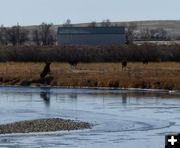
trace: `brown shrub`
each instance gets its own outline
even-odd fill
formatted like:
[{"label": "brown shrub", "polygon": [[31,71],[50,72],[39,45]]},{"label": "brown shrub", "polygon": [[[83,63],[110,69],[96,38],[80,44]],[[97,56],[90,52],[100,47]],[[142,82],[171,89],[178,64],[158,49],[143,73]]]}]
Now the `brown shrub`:
[{"label": "brown shrub", "polygon": [[119,81],[117,80],[112,80],[112,79],[108,81],[108,87],[119,87]]},{"label": "brown shrub", "polygon": [[9,61],[13,61],[36,62],[52,61],[63,62],[68,62],[73,60],[80,62],[118,62],[122,61],[123,58],[125,58],[129,61],[143,61],[141,60],[146,59],[149,61],[180,61],[180,45],[160,45],[150,44],[136,45],[130,44],[132,45],[114,46],[116,45],[108,46],[1,46],[0,49],[0,61],[2,62]]}]

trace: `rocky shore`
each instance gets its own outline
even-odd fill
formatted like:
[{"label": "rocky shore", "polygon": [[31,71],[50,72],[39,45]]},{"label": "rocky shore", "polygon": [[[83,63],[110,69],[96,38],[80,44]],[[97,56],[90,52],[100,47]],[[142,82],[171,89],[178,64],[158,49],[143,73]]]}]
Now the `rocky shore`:
[{"label": "rocky shore", "polygon": [[48,132],[52,131],[69,130],[73,130],[86,129],[91,128],[91,125],[89,123],[83,122],[78,122],[71,120],[66,120],[58,118],[53,118],[51,119],[41,119],[33,120],[23,121],[6,124],[0,125],[0,134],[18,133],[22,133],[39,132]]}]

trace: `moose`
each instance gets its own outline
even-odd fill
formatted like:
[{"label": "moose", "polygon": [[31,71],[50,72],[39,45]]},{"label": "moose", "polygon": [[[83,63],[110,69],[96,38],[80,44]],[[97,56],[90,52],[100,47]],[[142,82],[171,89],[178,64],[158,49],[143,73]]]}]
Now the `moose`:
[{"label": "moose", "polygon": [[49,75],[51,71],[50,70],[50,65],[51,63],[50,62],[46,62],[46,64],[41,74],[40,75],[41,78],[45,78],[45,77],[48,73]]},{"label": "moose", "polygon": [[68,62],[71,66],[76,67],[79,61],[75,59],[71,59],[73,60],[69,60]]},{"label": "moose", "polygon": [[122,61],[122,70],[127,67],[127,61],[128,60],[124,59]]},{"label": "moose", "polygon": [[148,62],[149,62],[147,58],[146,58],[142,60],[143,65],[144,64],[148,64]]}]

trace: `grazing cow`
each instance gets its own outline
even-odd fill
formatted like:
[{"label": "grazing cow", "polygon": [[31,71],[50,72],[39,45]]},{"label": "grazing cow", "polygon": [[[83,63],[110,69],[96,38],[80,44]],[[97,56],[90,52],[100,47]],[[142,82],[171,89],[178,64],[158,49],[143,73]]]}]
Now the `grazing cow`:
[{"label": "grazing cow", "polygon": [[142,63],[144,64],[148,64],[149,61],[147,59],[143,59]]},{"label": "grazing cow", "polygon": [[127,61],[128,60],[124,59],[122,61],[122,70],[127,67]]},{"label": "grazing cow", "polygon": [[48,62],[47,61],[46,65],[43,70],[41,74],[40,75],[41,78],[45,78],[46,75],[50,73],[50,64],[52,63]]}]

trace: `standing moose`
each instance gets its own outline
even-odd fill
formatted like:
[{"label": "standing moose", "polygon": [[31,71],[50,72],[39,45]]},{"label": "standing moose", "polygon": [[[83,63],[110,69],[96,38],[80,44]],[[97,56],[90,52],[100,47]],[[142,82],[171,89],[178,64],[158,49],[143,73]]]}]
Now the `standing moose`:
[{"label": "standing moose", "polygon": [[78,65],[79,61],[78,59],[74,59],[72,58],[68,60],[68,62],[72,67],[76,67]]},{"label": "standing moose", "polygon": [[127,67],[127,61],[128,60],[124,59],[122,61],[122,70]]},{"label": "standing moose", "polygon": [[46,75],[50,73],[50,65],[51,63],[50,62],[46,62],[46,64],[41,74],[40,75],[41,78],[45,78]]},{"label": "standing moose", "polygon": [[149,62],[147,58],[146,58],[142,60],[143,65],[144,64],[148,64]]}]

